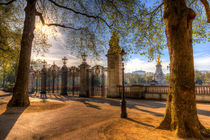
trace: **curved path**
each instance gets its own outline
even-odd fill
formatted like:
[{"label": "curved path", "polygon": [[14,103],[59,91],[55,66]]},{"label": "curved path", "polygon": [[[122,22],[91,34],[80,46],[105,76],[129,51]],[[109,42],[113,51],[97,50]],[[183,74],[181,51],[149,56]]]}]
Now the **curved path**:
[{"label": "curved path", "polygon": [[[26,112],[27,108],[17,109],[12,111],[8,109],[0,114],[0,139],[24,139],[28,140],[33,139],[66,139],[75,140],[80,139],[84,140],[105,139],[152,139],[156,138],[167,139],[177,139],[172,132],[154,129],[160,122],[163,116],[165,107],[165,102],[157,101],[128,99],[128,119],[120,119],[120,101],[117,99],[91,98],[66,97],[60,96],[51,96],[51,99],[42,100],[34,97],[30,97],[31,102],[51,102],[64,103],[65,106],[56,109],[44,111]],[[210,104],[204,104],[197,104],[200,119],[204,125],[210,127]],[[5,102],[9,100],[10,95],[2,96],[8,93],[0,93],[0,110],[1,111]]]}]

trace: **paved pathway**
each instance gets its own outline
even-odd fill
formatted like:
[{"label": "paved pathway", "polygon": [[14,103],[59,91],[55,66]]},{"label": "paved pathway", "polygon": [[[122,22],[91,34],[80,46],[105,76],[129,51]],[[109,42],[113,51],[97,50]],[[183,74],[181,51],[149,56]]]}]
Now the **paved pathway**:
[{"label": "paved pathway", "polygon": [[[27,112],[27,108],[18,109],[14,111],[14,108],[12,111],[8,109],[0,114],[0,139],[24,139],[28,140],[33,139],[66,139],[75,140],[80,139],[84,140],[105,139],[158,139],[156,138],[165,139],[177,139],[172,132],[154,129],[160,122],[163,116],[165,108],[165,102],[157,101],[128,99],[128,115],[129,119],[120,119],[120,101],[117,99],[89,98],[68,97],[58,96],[51,96],[51,99],[38,99],[34,97],[30,97],[31,102],[46,102],[44,103],[52,102],[65,104],[65,106],[52,110],[43,111]],[[200,121],[206,126],[210,127],[210,104],[203,104],[197,104]],[[0,111],[3,110],[3,105],[8,101],[11,96],[7,93],[0,93]]]}]

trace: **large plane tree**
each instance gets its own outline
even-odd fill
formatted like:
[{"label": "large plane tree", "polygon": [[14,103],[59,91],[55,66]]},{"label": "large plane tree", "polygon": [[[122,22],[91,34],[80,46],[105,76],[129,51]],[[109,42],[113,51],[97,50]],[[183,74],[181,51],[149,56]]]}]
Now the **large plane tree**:
[{"label": "large plane tree", "polygon": [[[193,137],[202,138],[202,136],[209,136],[207,129],[205,129],[198,119],[197,112],[195,97],[194,67],[193,55],[192,38],[192,23],[195,18],[196,14],[192,9],[186,6],[186,2],[183,0],[175,0],[177,1],[169,0],[164,0],[164,13],[165,31],[167,38],[167,44],[169,52],[170,58],[170,77],[169,90],[167,102],[166,111],[164,118],[159,127],[160,128],[175,130],[178,136],[183,137]],[[207,1],[203,0],[201,2],[203,3],[206,9],[207,19],[210,23],[210,15],[209,5]]]}]

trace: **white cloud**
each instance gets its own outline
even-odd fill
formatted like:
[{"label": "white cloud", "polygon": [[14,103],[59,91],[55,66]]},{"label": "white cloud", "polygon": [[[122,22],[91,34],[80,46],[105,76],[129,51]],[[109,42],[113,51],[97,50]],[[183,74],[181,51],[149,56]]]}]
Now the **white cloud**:
[{"label": "white cloud", "polygon": [[[155,61],[151,62],[148,62],[144,60],[142,60],[138,58],[135,58],[131,60],[127,62],[126,61],[125,68],[125,72],[130,72],[138,70],[143,70],[147,72],[155,72],[156,67],[156,63]],[[167,69],[168,64],[169,66],[169,62],[164,62],[164,61],[160,64],[162,64],[162,68],[164,73],[168,73],[169,71]]]},{"label": "white cloud", "polygon": [[[49,48],[48,52],[43,54],[44,55],[37,55],[34,53],[32,53],[32,59],[35,60],[39,59],[47,61],[48,64],[53,64],[54,61],[57,64],[55,65],[62,66],[63,64],[62,59],[64,56],[68,59],[67,64],[67,66],[79,66],[82,62],[81,57],[77,57],[70,54],[70,50],[67,49],[61,45],[59,46],[60,45],[56,45]],[[91,60],[87,58],[87,63],[92,66],[97,65],[101,65],[106,66],[107,62],[106,61],[108,60],[104,59],[106,60],[95,60],[91,59]]]},{"label": "white cloud", "polygon": [[207,56],[203,57],[195,58],[194,63],[194,65],[195,69],[200,70],[210,70],[210,56]]},{"label": "white cloud", "polygon": [[[81,58],[79,57],[74,56],[70,54],[70,50],[67,50],[63,44],[63,43],[58,44],[58,42],[56,42],[49,50],[48,52],[43,55],[45,56],[40,55],[36,56],[37,55],[33,53],[32,55],[32,59],[36,60],[38,59],[45,60],[49,63],[47,64],[53,64],[53,60],[58,66],[62,66],[62,59],[65,55],[66,56],[68,60],[67,63],[68,66],[77,66],[81,64],[82,62]],[[141,59],[137,57],[136,57],[125,63],[125,72],[130,72],[138,70],[143,70],[149,72],[155,72],[156,67],[156,63],[155,61],[151,62],[147,62],[147,60],[145,59]],[[207,56],[209,55],[201,57],[195,56],[194,61],[195,69],[200,70],[210,70],[210,56]],[[100,60],[88,59],[87,57],[87,63],[92,66],[96,65],[96,64],[100,65],[107,66],[107,61],[105,56],[104,55],[104,60]],[[169,70],[167,70],[167,66],[169,65],[169,60],[165,59],[162,59],[162,68],[164,73],[169,73]],[[61,37],[63,36],[61,35],[60,35]]]},{"label": "white cloud", "polygon": [[[156,63],[155,61],[151,62],[148,62],[144,60],[142,60],[138,58],[135,58],[131,60],[127,62],[126,61],[125,68],[125,72],[130,72],[138,70],[143,70],[149,72],[155,72],[156,67]],[[200,70],[209,70],[210,72],[210,56],[205,56],[207,57],[203,57],[195,58],[194,63],[195,69]],[[167,70],[167,66],[169,65],[169,61],[164,61],[163,59],[162,65],[162,69],[164,73],[169,73],[169,70]]]}]

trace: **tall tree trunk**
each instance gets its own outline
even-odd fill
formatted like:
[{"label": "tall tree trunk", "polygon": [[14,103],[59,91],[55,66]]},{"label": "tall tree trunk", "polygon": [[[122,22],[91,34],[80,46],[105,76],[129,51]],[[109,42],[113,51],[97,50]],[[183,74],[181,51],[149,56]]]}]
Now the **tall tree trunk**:
[{"label": "tall tree trunk", "polygon": [[34,36],[33,32],[35,28],[36,4],[37,0],[27,0],[27,5],[25,9],[25,17],[24,26],[21,43],[21,47],[19,63],[18,70],[17,78],[14,89],[12,98],[9,102],[8,105],[9,107],[13,106],[17,106],[21,107],[23,106],[27,106],[30,104],[28,94],[28,77],[29,73],[30,61],[31,53],[32,43]]},{"label": "tall tree trunk", "polygon": [[170,82],[169,91],[166,108],[166,112],[164,118],[159,127],[162,129],[166,129],[175,130],[176,134],[180,137],[193,137],[202,138],[204,134],[205,136],[209,134],[207,131],[201,124],[198,119],[197,112],[195,97],[194,69],[193,55],[192,40],[192,22],[195,17],[195,12],[191,9],[187,7],[184,0],[164,0],[164,20],[166,27],[167,44],[168,46],[170,57]]},{"label": "tall tree trunk", "polygon": [[5,73],[5,68],[4,66],[3,73],[3,88],[5,88],[5,75],[6,71]]}]

